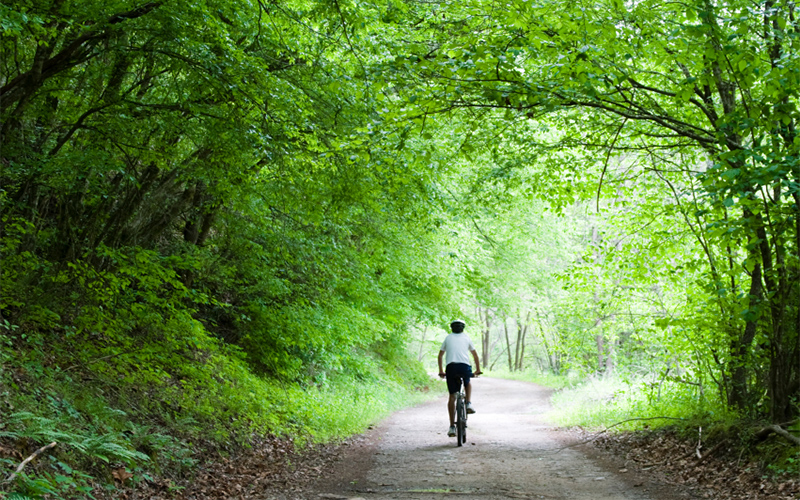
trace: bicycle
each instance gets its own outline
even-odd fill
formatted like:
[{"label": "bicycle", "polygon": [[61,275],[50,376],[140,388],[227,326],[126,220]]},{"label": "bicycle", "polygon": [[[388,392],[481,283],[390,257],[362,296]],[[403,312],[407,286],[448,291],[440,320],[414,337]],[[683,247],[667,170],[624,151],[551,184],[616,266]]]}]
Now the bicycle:
[{"label": "bicycle", "polygon": [[[467,415],[468,415],[466,397],[466,384],[462,387],[460,387],[459,391],[450,395],[451,397],[455,396],[454,407],[455,420],[452,425],[456,428],[457,446],[462,446],[466,441]],[[471,374],[471,378],[475,378],[482,374],[480,370]],[[447,376],[445,372],[439,371],[439,378],[446,378]],[[459,377],[463,380],[463,376]],[[450,403],[448,401],[448,409]]]},{"label": "bicycle", "polygon": [[[467,422],[468,415],[466,401],[465,385],[464,384],[456,395],[455,409],[457,446],[460,447],[466,442]],[[472,378],[477,378],[482,372],[478,371],[472,374]]]}]

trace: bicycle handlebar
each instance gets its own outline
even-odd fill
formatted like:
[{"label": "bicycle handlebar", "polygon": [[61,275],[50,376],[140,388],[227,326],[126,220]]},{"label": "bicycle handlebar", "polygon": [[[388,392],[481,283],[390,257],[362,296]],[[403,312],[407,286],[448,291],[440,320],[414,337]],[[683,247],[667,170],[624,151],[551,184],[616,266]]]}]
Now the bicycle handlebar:
[{"label": "bicycle handlebar", "polygon": [[[481,375],[483,373],[480,370],[473,373],[472,372],[472,377],[477,377]],[[445,378],[446,377],[446,373],[444,372],[439,372],[438,376],[441,378]]]}]

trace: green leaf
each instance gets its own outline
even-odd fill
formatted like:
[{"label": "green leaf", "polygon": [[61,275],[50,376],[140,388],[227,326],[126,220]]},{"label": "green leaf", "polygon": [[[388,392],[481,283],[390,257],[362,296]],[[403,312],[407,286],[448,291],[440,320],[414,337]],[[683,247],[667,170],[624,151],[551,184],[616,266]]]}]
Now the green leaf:
[{"label": "green leaf", "polygon": [[744,72],[747,69],[748,65],[748,61],[744,58],[743,58],[739,61],[738,66],[740,72]]}]

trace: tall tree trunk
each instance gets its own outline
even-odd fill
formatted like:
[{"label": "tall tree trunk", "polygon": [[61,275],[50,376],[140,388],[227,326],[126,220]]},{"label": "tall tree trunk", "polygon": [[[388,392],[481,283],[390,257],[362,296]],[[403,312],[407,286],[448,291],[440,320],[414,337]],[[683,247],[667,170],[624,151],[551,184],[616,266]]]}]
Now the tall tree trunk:
[{"label": "tall tree trunk", "polygon": [[[749,368],[748,364],[750,348],[756,334],[758,319],[754,313],[746,322],[744,331],[740,337],[732,342],[731,349],[732,360],[734,364],[731,370],[731,386],[728,401],[731,406],[740,409],[745,409],[749,406],[747,382]],[[751,283],[749,293],[751,310],[758,306],[762,295],[762,288],[761,267],[760,263],[756,263],[751,274]]]},{"label": "tall tree trunk", "polygon": [[482,333],[482,350],[483,366],[488,366],[490,361],[491,349],[490,339],[491,327],[491,319],[490,312],[489,308],[486,308],[484,317],[485,323],[485,328]]},{"label": "tall tree trunk", "polygon": [[489,367],[490,355],[491,348],[490,341],[490,337],[491,321],[489,308],[481,308],[479,304],[476,309],[479,320],[479,324],[481,324],[481,354],[480,352],[482,366]]},{"label": "tall tree trunk", "polygon": [[520,360],[520,352],[522,344],[522,331],[520,321],[519,314],[515,317],[516,331],[516,336],[514,358],[514,371],[519,370]]},{"label": "tall tree trunk", "polygon": [[597,374],[602,377],[605,364],[605,349],[604,336],[601,334],[596,334],[595,339],[597,351]]},{"label": "tall tree trunk", "polygon": [[551,373],[556,375],[560,373],[557,365],[557,358],[554,358],[551,354],[551,350],[547,338],[546,334],[542,325],[543,319],[537,310],[536,315],[536,319],[543,345],[545,349],[545,353],[547,357],[548,363]]},{"label": "tall tree trunk", "polygon": [[516,370],[521,371],[524,367],[525,341],[530,320],[531,314],[531,310],[528,310],[524,321],[521,321],[521,314],[517,322],[518,331],[517,350],[518,354],[516,362]]},{"label": "tall tree trunk", "polygon": [[420,342],[419,352],[418,353],[418,360],[421,361],[423,360],[423,354],[427,331],[427,325],[426,325],[423,330]]},{"label": "tall tree trunk", "polygon": [[604,375],[606,378],[614,374],[615,368],[615,349],[616,345],[615,341],[608,341],[607,344]]},{"label": "tall tree trunk", "polygon": [[514,371],[514,364],[512,363],[511,350],[511,346],[508,329],[507,320],[507,316],[503,312],[503,323],[506,343],[507,349],[506,348],[508,363],[509,371],[512,372]]}]

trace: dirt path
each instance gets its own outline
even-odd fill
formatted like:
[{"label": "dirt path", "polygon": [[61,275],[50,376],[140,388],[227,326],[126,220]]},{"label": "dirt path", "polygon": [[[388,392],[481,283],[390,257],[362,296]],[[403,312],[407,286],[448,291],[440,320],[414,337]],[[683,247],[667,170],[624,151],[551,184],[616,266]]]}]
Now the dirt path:
[{"label": "dirt path", "polygon": [[351,446],[331,471],[305,498],[351,499],[362,498],[366,500],[405,499],[433,500],[457,497],[484,500],[525,499],[616,500],[672,500],[685,497],[670,486],[627,472],[623,465],[595,455],[591,459],[581,447],[560,449],[575,442],[573,438],[546,421],[545,415],[550,409],[548,390],[530,383],[480,377],[475,380],[473,399],[477,413],[470,416],[467,445],[457,448],[454,439],[446,437],[447,423],[445,398],[397,413]]}]

